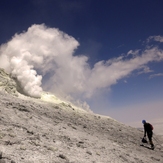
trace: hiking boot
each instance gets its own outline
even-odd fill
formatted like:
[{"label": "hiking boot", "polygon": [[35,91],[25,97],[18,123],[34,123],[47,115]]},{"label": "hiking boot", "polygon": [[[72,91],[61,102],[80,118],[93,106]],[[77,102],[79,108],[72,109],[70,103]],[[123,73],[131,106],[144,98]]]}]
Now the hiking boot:
[{"label": "hiking boot", "polygon": [[154,147],[155,148],[153,144],[151,146],[152,151],[153,149],[154,151]]}]

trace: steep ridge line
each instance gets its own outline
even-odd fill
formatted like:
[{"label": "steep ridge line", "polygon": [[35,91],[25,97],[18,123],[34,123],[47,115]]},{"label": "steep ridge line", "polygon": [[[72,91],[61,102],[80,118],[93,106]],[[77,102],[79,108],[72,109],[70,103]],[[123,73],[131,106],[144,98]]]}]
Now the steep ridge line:
[{"label": "steep ridge line", "polygon": [[[72,106],[61,103],[50,103],[43,101],[40,99],[35,99],[21,95],[22,96],[12,96],[14,95],[3,88],[0,92],[0,149],[2,153],[0,159],[8,163],[63,163],[109,163],[107,162],[116,163],[136,163],[163,162],[163,148],[156,143],[156,148],[154,151],[140,145],[140,143],[143,132],[137,129],[123,124],[111,118],[80,110],[81,109],[74,109]],[[163,142],[159,135],[154,137],[163,145]],[[7,75],[7,80],[12,81]]]}]

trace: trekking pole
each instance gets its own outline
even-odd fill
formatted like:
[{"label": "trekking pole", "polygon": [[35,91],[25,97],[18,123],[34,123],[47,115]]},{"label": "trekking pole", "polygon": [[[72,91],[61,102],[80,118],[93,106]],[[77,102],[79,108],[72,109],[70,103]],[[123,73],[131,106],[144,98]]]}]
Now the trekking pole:
[{"label": "trekking pole", "polygon": [[153,138],[157,143],[161,145],[161,144],[154,136]]},{"label": "trekking pole", "polygon": [[153,138],[158,144],[159,145],[162,147],[162,145],[160,141],[158,141],[154,136]]}]

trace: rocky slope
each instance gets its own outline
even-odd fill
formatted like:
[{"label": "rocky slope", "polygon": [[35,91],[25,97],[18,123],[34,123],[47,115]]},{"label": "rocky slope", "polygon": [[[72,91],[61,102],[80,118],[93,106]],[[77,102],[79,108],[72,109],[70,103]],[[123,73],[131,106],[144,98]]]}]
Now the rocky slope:
[{"label": "rocky slope", "polygon": [[[106,117],[87,112],[76,108],[64,102],[58,103],[54,103],[46,102],[40,99],[35,99],[21,95],[16,90],[16,84],[4,71],[3,75],[1,71],[0,76],[0,88],[1,86],[0,96],[0,163],[68,163],[124,163],[144,163],[163,162],[163,149],[161,145],[163,142],[161,138],[155,135],[154,142],[156,146],[155,150],[151,150],[146,147],[140,146],[140,143],[143,132],[137,129],[124,125],[109,117]],[[4,80],[7,84],[4,84]]]},{"label": "rocky slope", "polygon": [[17,87],[17,85],[15,81],[11,78],[10,78],[9,74],[4,71],[4,70],[0,68],[0,90],[14,96],[18,96]]}]

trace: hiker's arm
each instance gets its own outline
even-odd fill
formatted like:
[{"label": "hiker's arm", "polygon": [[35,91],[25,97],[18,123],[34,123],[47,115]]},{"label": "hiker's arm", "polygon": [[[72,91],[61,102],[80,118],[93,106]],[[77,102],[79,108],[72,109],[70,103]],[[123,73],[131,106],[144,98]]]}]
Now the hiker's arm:
[{"label": "hiker's arm", "polygon": [[144,126],[144,137],[146,137],[146,128]]}]

